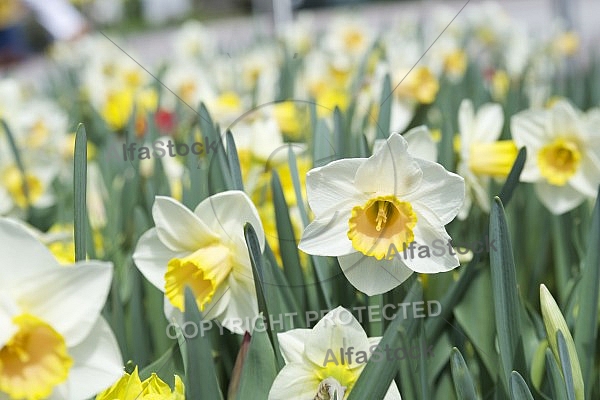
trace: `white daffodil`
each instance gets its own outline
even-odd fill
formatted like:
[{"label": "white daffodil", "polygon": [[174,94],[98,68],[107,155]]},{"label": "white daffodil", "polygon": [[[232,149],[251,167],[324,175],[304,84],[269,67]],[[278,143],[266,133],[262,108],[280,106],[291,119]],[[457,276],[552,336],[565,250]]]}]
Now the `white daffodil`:
[{"label": "white daffodil", "polygon": [[112,275],[112,265],[106,262],[94,261],[79,262],[70,267],[60,266],[46,247],[18,222],[7,219],[0,219],[0,308],[0,399],[25,399],[29,400],[46,399],[87,399],[114,383],[122,374],[123,365],[118,345],[109,326],[100,315],[110,287]]},{"label": "white daffodil", "polygon": [[[368,338],[364,330],[350,312],[340,306],[328,313],[311,329],[295,329],[278,334],[280,349],[286,364],[276,377],[268,396],[268,400],[286,400],[333,399],[333,393],[337,393],[339,400],[347,398],[369,358],[376,350],[381,337]],[[400,400],[401,397],[395,382],[392,382],[383,400]],[[340,354],[350,350],[355,357],[347,360]]]},{"label": "white daffodil", "polygon": [[594,198],[600,181],[600,136],[597,131],[600,120],[600,112],[594,110],[585,115],[575,110],[571,104],[561,99],[549,110],[527,110],[512,117],[511,124],[512,133],[517,146],[526,146],[528,156],[520,180],[535,183],[535,190],[541,202],[555,215],[562,214],[571,210],[579,205],[588,197]]},{"label": "white daffodil", "polygon": [[460,134],[459,138],[460,158],[457,168],[458,174],[465,178],[467,193],[463,206],[459,213],[458,218],[462,220],[466,219],[474,201],[488,214],[490,210],[490,200],[488,192],[488,188],[491,176],[501,178],[508,175],[516,157],[517,149],[512,140],[497,141],[502,131],[504,120],[501,104],[489,103],[482,105],[476,113],[471,100],[465,99],[460,105],[458,118]]},{"label": "white daffodil", "polygon": [[[258,308],[252,271],[248,251],[244,237],[244,225],[249,222],[256,231],[262,251],[265,241],[263,228],[256,209],[246,194],[240,191],[228,191],[213,195],[200,203],[193,212],[172,198],[157,196],[153,208],[153,216],[156,227],[143,234],[138,243],[133,258],[140,271],[152,284],[165,293],[166,299],[165,310],[169,319],[178,317],[178,311],[184,311],[185,286],[189,286],[195,295],[198,307],[207,319],[216,319],[224,326],[233,332],[241,334],[252,329],[249,323],[258,313]],[[245,320],[245,325],[236,323]]]},{"label": "white daffodil", "polygon": [[[394,133],[387,139],[387,144],[369,158],[343,159],[312,170],[307,175],[307,193],[309,204],[315,215],[315,219],[305,230],[299,246],[301,250],[309,254],[325,256],[336,256],[345,275],[354,286],[368,295],[380,294],[393,289],[409,277],[413,272],[426,273],[437,273],[451,270],[459,265],[456,255],[449,251],[429,251],[429,247],[448,243],[450,238],[444,227],[455,217],[464,200],[464,180],[436,163],[412,157],[408,152],[408,143],[401,135]],[[414,254],[415,245],[425,246],[426,256]]]}]

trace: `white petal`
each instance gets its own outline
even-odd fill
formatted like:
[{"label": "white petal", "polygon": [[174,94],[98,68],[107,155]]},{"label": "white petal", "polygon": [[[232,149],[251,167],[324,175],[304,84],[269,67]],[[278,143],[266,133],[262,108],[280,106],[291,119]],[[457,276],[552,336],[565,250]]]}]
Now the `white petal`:
[{"label": "white petal", "polygon": [[585,154],[575,175],[569,179],[569,184],[582,193],[590,197],[595,197],[598,188],[598,184],[600,184],[600,171],[596,166],[591,155]]},{"label": "white petal", "polygon": [[182,204],[176,200],[169,197],[157,196],[153,205],[152,212],[155,223],[158,236],[163,244],[173,251],[194,251],[218,239],[218,236],[212,231],[193,213]]},{"label": "white petal", "polygon": [[319,381],[311,367],[300,363],[292,363],[284,366],[275,379],[268,395],[268,400],[306,400],[313,399],[317,393],[319,385]]},{"label": "white petal", "polygon": [[433,162],[437,162],[437,157],[438,151],[436,143],[433,140],[429,131],[426,126],[420,126],[414,128],[407,132],[404,136],[408,144],[408,152],[414,157],[426,160]]},{"label": "white petal", "polygon": [[139,240],[133,255],[133,259],[137,267],[147,280],[160,290],[164,292],[165,281],[164,276],[166,272],[169,261],[174,258],[183,256],[189,252],[175,252],[171,250],[163,244],[159,237],[156,229],[152,228],[143,234]]},{"label": "white petal", "polygon": [[348,238],[347,233],[349,229],[348,221],[351,215],[350,210],[340,210],[329,217],[315,220],[308,225],[305,230],[299,243],[298,248],[308,254],[326,256],[338,256],[350,254],[356,251],[352,246],[352,242]]},{"label": "white petal", "polygon": [[388,139],[386,145],[382,147],[380,151],[376,153],[368,159],[358,168],[355,179],[355,184],[363,193],[376,193],[401,195],[411,192],[419,183],[422,177],[422,172],[414,158],[408,154],[408,144],[402,136],[396,133],[392,133]]},{"label": "white petal", "polygon": [[[418,220],[414,229],[415,243],[414,250],[411,258],[411,252],[409,248],[400,254],[404,263],[411,269],[416,272],[423,273],[437,273],[449,271],[459,266],[459,261],[457,255],[451,253],[447,246],[448,241],[452,240],[436,217],[423,210],[417,210]],[[427,246],[428,252],[424,248],[418,246]]]},{"label": "white petal", "polygon": [[55,329],[65,337],[66,344],[70,347],[79,344],[89,333],[96,322],[105,303],[110,287],[112,275],[112,263],[96,261],[86,261],[78,263],[71,267],[58,267],[51,272],[40,275],[34,280],[23,283],[18,290],[18,302],[21,307],[47,322]]},{"label": "white petal", "polygon": [[[311,209],[318,218],[329,210],[336,209],[353,201],[353,199],[362,199],[364,195],[355,187],[354,182],[355,176],[358,169],[367,159],[362,158],[336,160],[325,166],[313,169],[308,172],[306,178],[307,195],[309,204]],[[355,200],[356,203],[361,200]]]},{"label": "white petal", "polygon": [[465,197],[465,183],[463,178],[456,174],[449,172],[439,164],[424,160],[416,159],[423,172],[423,177],[419,186],[414,192],[406,196],[406,200],[412,203],[418,203],[437,215],[444,226],[454,219],[462,205]]},{"label": "white petal", "polygon": [[238,334],[244,334],[244,332],[252,332],[253,328],[253,322],[259,314],[254,283],[238,279],[228,279],[229,290],[225,296],[220,300],[215,298],[213,302],[219,301],[220,302],[226,301],[227,306],[219,319],[222,325],[231,331]]},{"label": "white petal", "polygon": [[559,186],[552,185],[545,182],[539,182],[535,184],[535,190],[539,200],[552,214],[557,215],[563,214],[575,208],[585,200],[585,195],[581,193],[569,185]]},{"label": "white petal", "polygon": [[[346,349],[351,346],[357,351],[368,351],[369,343],[366,333],[356,319],[349,311],[339,305],[336,309],[332,310],[325,315],[306,336],[305,351],[306,357],[314,363],[322,367],[326,359],[328,351],[332,351],[336,354],[339,354],[339,349],[342,348]],[[362,368],[364,365],[356,363],[352,363],[349,368]]]},{"label": "white petal", "polygon": [[341,268],[349,282],[357,289],[369,296],[385,293],[395,288],[408,279],[413,272],[397,257],[392,260],[378,260],[373,257],[366,256],[359,252],[344,256],[338,258]]},{"label": "white petal", "polygon": [[383,400],[401,400],[401,396],[395,381],[392,381],[388,390]]},{"label": "white petal", "polygon": [[264,249],[265,241],[263,226],[255,206],[250,199],[244,192],[236,190],[231,190],[213,195],[201,202],[197,207],[194,212],[198,217],[204,221],[213,231],[217,232],[225,238],[232,240],[236,237],[244,239],[244,225],[249,222],[256,232],[261,248]]},{"label": "white petal", "polygon": [[564,136],[571,135],[574,133],[579,134],[585,130],[582,127],[576,111],[570,103],[566,101],[559,101],[550,109],[550,124],[551,124],[554,136]]},{"label": "white petal", "polygon": [[550,138],[547,128],[547,112],[535,110],[527,110],[514,115],[511,119],[511,131],[513,139],[518,147],[526,146],[528,151],[528,158],[534,157],[535,152],[547,143]]},{"label": "white petal", "polygon": [[[411,103],[400,101],[394,99],[392,103],[390,121],[390,127],[392,131],[396,132],[400,132],[404,131],[411,121],[415,113],[415,105]],[[387,131],[383,133],[387,135]]]},{"label": "white petal", "polygon": [[69,399],[76,400],[84,400],[109,387],[117,381],[123,374],[123,363],[118,344],[107,322],[101,316],[94,325],[88,337],[77,346],[69,349],[69,354],[74,358],[74,364],[64,385],[68,387]]},{"label": "white petal", "polygon": [[475,119],[474,107],[470,99],[463,99],[459,107],[458,118],[458,122],[459,130],[461,137],[461,146],[468,147],[472,144],[474,139]]},{"label": "white petal", "polygon": [[0,218],[0,288],[11,289],[18,286],[20,281],[27,280],[52,269],[59,264],[48,249],[37,239],[33,235],[22,223],[15,220],[4,218]]},{"label": "white petal", "polygon": [[286,364],[297,362],[302,362],[304,353],[307,334],[311,333],[311,329],[302,329],[293,329],[289,331],[277,334],[280,350]]},{"label": "white petal", "polygon": [[12,321],[15,316],[19,314],[19,311],[17,306],[12,299],[2,292],[0,292],[0,348],[1,350],[4,346],[10,339],[18,330],[18,328]]},{"label": "white petal", "polygon": [[473,139],[478,142],[494,142],[500,137],[504,121],[504,117],[501,105],[494,103],[486,103],[479,108],[475,120],[474,135]]}]

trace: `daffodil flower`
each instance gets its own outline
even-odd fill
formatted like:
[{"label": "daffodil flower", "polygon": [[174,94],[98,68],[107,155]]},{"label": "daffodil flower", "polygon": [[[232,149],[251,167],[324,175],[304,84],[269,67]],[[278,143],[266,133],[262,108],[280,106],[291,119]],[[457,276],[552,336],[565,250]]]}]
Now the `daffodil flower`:
[{"label": "daffodil flower", "polygon": [[137,366],[131,374],[126,373],[111,387],[96,396],[96,400],[185,400],[184,384],[179,376],[175,375],[175,386],[173,390],[153,372],[150,377],[143,381],[140,379]]},{"label": "daffodil flower", "polygon": [[501,104],[488,103],[483,105],[475,112],[472,102],[466,98],[460,105],[458,118],[460,135],[458,145],[460,153],[460,159],[457,169],[458,174],[465,178],[467,193],[464,204],[458,216],[459,219],[466,219],[474,201],[486,213],[490,213],[490,200],[488,192],[490,177],[504,178],[508,175],[517,155],[517,148],[512,140],[497,141],[501,134],[504,120]]},{"label": "daffodil flower", "polygon": [[[315,215],[315,219],[305,230],[298,248],[309,254],[324,256],[336,256],[344,273],[352,285],[368,295],[380,294],[390,290],[402,283],[414,272],[425,273],[437,273],[451,270],[459,265],[458,259],[453,252],[430,252],[428,257],[408,256],[408,246],[420,245],[432,246],[439,242],[447,243],[450,239],[444,227],[455,217],[464,199],[464,180],[436,163],[412,157],[408,152],[408,144],[402,136],[394,133],[388,138],[387,143],[369,158],[342,159],[312,170],[307,175],[307,193],[309,204]],[[403,255],[390,257],[393,250]]]},{"label": "daffodil flower", "polygon": [[565,213],[575,208],[587,198],[594,198],[600,179],[600,136],[592,133],[598,129],[600,121],[600,113],[597,109],[581,116],[567,101],[560,100],[549,110],[527,110],[512,117],[511,128],[514,139],[519,147],[523,146],[527,148],[528,156],[520,180],[535,183],[535,190],[540,200],[550,212],[556,215]]},{"label": "daffodil flower", "polygon": [[59,265],[48,249],[33,236],[28,229],[18,222],[7,219],[0,219],[0,314],[0,399],[86,399],[109,386],[121,376],[123,365],[118,345],[109,326],[100,315],[110,287],[112,275],[112,265],[106,262],[94,261],[79,262],[68,268]]},{"label": "daffodil flower", "polygon": [[244,225],[249,222],[256,230],[261,248],[264,249],[264,232],[257,210],[245,193],[240,191],[228,191],[213,195],[200,203],[193,212],[172,198],[157,196],[152,211],[156,227],[143,234],[138,243],[133,258],[140,271],[152,284],[165,293],[166,299],[165,309],[168,318],[178,318],[177,310],[183,313],[185,287],[189,286],[196,298],[198,307],[207,319],[216,319],[224,326],[233,332],[241,334],[252,329],[248,323],[259,313],[250,260],[244,237]]},{"label": "daffodil flower", "polygon": [[[366,363],[380,341],[380,337],[368,338],[364,330],[350,312],[340,306],[326,314],[312,329],[295,329],[282,333],[277,333],[281,352],[286,364],[275,379],[269,393],[268,400],[294,400],[335,398],[331,395],[336,391],[339,400],[346,399],[352,390]],[[395,382],[392,382],[383,400],[400,400],[401,397]],[[356,357],[342,358],[341,353],[351,352]]]}]

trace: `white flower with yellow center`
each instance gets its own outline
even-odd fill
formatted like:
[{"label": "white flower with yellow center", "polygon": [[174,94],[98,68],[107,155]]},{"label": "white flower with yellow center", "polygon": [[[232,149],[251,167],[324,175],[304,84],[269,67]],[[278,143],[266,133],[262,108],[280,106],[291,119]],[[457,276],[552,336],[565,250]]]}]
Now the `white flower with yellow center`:
[{"label": "white flower with yellow center", "polygon": [[224,326],[233,332],[241,334],[252,329],[249,322],[259,313],[252,271],[244,234],[244,225],[249,222],[256,231],[262,250],[265,242],[264,233],[257,210],[246,194],[240,191],[228,191],[213,195],[200,203],[193,212],[172,198],[157,196],[153,208],[153,216],[156,227],[143,234],[138,243],[133,258],[140,271],[152,284],[166,294],[165,311],[169,319],[181,316],[177,310],[184,311],[185,286],[189,286],[196,298],[197,305],[207,319],[216,319]]},{"label": "white flower with yellow center", "polygon": [[465,178],[467,193],[464,204],[458,216],[459,219],[466,219],[473,203],[477,203],[485,213],[490,213],[490,200],[488,192],[490,177],[505,178],[509,173],[517,154],[517,148],[512,140],[497,141],[501,134],[504,120],[501,104],[488,103],[483,105],[475,112],[472,102],[466,98],[460,105],[458,118],[460,135],[458,144],[460,157],[457,169],[458,174]]},{"label": "white flower with yellow center", "polygon": [[15,221],[7,219],[0,219],[0,314],[0,399],[85,399],[108,387],[122,375],[122,361],[118,345],[109,326],[100,315],[110,287],[112,275],[112,265],[106,262],[94,261],[79,262],[68,268],[59,265],[48,249],[35,238],[26,227]]},{"label": "white flower with yellow center", "polygon": [[429,251],[426,257],[417,256],[410,248],[425,246],[430,249],[438,243],[447,244],[450,238],[444,227],[455,217],[463,202],[465,189],[463,178],[447,171],[440,164],[412,157],[408,152],[408,144],[402,136],[393,132],[386,144],[369,158],[342,159],[312,170],[307,175],[307,193],[309,204],[315,215],[315,219],[305,230],[298,248],[309,254],[324,256],[336,256],[344,273],[352,285],[368,295],[384,293],[399,285],[414,272],[425,273],[437,273],[451,270],[460,264],[456,255],[448,251]]},{"label": "white flower with yellow center", "polygon": [[[275,379],[269,393],[268,400],[288,400],[333,399],[333,392],[337,392],[338,400],[347,399],[371,354],[376,350],[375,346],[381,341],[380,337],[368,338],[365,332],[353,315],[341,306],[327,313],[312,329],[295,329],[278,334],[280,349],[286,364]],[[395,382],[392,382],[383,400],[400,400],[401,397]],[[350,350],[356,356],[351,359],[341,359],[340,348],[344,352]]]},{"label": "white flower with yellow center", "polygon": [[512,117],[511,124],[512,133],[517,146],[526,146],[528,156],[521,177],[522,181],[535,183],[535,189],[539,199],[554,215],[562,214],[575,208],[587,198],[595,197],[600,178],[600,136],[597,132],[600,121],[600,111],[591,111],[586,115],[581,115],[567,101],[560,100],[549,110],[527,110]]}]

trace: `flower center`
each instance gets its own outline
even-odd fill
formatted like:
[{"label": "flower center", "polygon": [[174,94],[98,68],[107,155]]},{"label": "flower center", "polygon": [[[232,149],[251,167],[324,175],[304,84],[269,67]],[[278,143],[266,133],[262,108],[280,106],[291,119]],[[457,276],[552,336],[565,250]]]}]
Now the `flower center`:
[{"label": "flower center", "polygon": [[18,332],[0,349],[0,392],[5,392],[13,399],[40,399],[48,397],[52,392],[55,386],[62,383],[67,379],[69,371],[74,363],[68,353],[64,338],[49,325],[30,314],[22,314],[12,320],[19,328]]},{"label": "flower center", "polygon": [[503,140],[490,143],[475,143],[469,147],[468,164],[469,168],[473,173],[481,175],[487,175],[497,177],[506,177],[510,171],[517,155],[517,150],[516,146],[512,140]]},{"label": "flower center", "polygon": [[402,249],[415,240],[413,230],[417,221],[417,216],[409,202],[400,201],[394,196],[378,196],[367,201],[366,205],[353,207],[349,223],[348,238],[352,241],[353,247],[365,255],[374,257],[380,260],[386,257],[392,244],[398,249]]},{"label": "flower center", "polygon": [[541,175],[551,184],[559,186],[566,184],[569,179],[575,174],[579,166],[581,159],[581,155],[577,143],[572,140],[562,138],[558,138],[553,142],[543,147],[538,153],[537,160]]},{"label": "flower center", "polygon": [[220,244],[215,244],[200,249],[188,256],[180,259],[176,258],[169,261],[167,271],[165,274],[165,294],[170,301],[172,305],[184,312],[185,296],[185,287],[190,286],[195,297],[200,311],[204,311],[205,305],[210,302],[215,292],[219,286],[228,276],[232,268],[229,248]]},{"label": "flower center", "polygon": [[344,399],[347,387],[343,386],[335,379],[331,377],[328,377],[320,382],[316,395],[313,399],[320,400],[332,400],[337,398],[339,400]]}]

